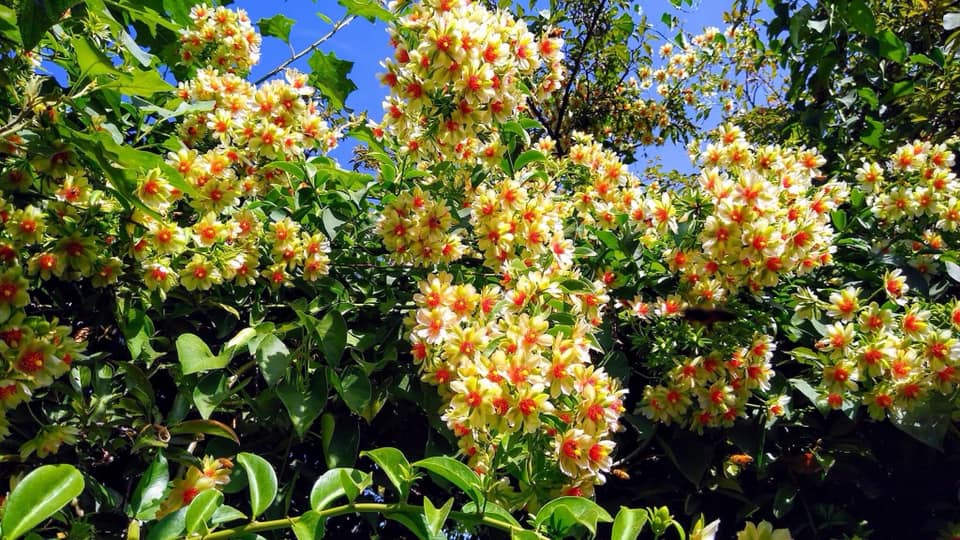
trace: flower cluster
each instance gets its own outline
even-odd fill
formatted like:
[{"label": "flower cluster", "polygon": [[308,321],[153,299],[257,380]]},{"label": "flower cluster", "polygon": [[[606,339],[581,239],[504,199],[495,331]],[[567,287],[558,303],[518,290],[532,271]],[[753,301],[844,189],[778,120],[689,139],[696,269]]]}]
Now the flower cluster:
[{"label": "flower cluster", "polygon": [[821,325],[822,338],[815,343],[815,350],[797,348],[790,353],[800,361],[811,364],[819,374],[819,394],[820,404],[833,409],[847,408],[862,403],[874,419],[881,420],[888,416],[898,416],[929,400],[935,394],[952,396],[960,380],[960,340],[955,336],[960,327],[960,302],[954,301],[948,305],[937,304],[927,307],[907,301],[908,287],[900,270],[893,270],[884,275],[882,294],[889,300],[882,305],[875,301],[866,302],[863,289],[852,286],[830,292],[828,300],[823,302],[813,291],[803,289],[798,294],[797,316],[803,319],[818,320],[825,313],[828,322]]},{"label": "flower cluster", "polygon": [[[307,230],[288,217],[266,216],[256,203],[272,189],[292,186],[289,173],[269,163],[304,159],[312,152],[325,152],[336,146],[338,134],[323,119],[303,73],[287,70],[284,80],[271,80],[257,88],[235,74],[204,68],[191,80],[180,85],[179,96],[189,104],[212,103],[212,110],[187,114],[179,128],[184,147],[167,155],[167,164],[182,176],[189,192],[180,191],[160,169],[150,170],[140,181],[136,195],[155,214],[139,213],[136,219],[143,227],[131,251],[141,263],[143,279],[148,289],[164,293],[179,283],[189,290],[206,290],[227,281],[239,286],[255,285],[261,278],[274,287],[291,286],[295,276],[312,281],[327,273],[329,244],[322,233]],[[179,199],[191,208],[192,220],[172,219]]]},{"label": "flower cluster", "polygon": [[531,459],[548,456],[562,475],[540,480],[539,486],[564,484],[566,494],[589,494],[594,484],[604,482],[604,473],[611,468],[612,432],[618,429],[625,390],[601,368],[592,364],[590,352],[597,349],[593,335],[607,299],[602,283],[583,282],[567,271],[542,272],[529,270],[518,264],[502,286],[489,285],[479,290],[469,283],[455,283],[448,273],[433,274],[420,283],[420,293],[414,297],[418,310],[408,319],[414,360],[420,367],[423,380],[437,386],[445,402],[442,418],[459,439],[460,448],[470,458],[470,463],[478,472],[496,474],[498,452],[509,452],[502,445],[526,444]]},{"label": "flower cluster", "polygon": [[232,460],[225,458],[214,458],[210,456],[205,456],[202,461],[200,469],[192,465],[188,466],[181,477],[174,480],[172,489],[168,493],[166,497],[161,503],[155,519],[159,519],[185,506],[189,505],[198,494],[209,489],[220,489],[230,482],[230,477],[233,467]]},{"label": "flower cluster", "polygon": [[554,196],[555,189],[551,182],[533,176],[528,172],[521,172],[514,179],[502,178],[494,183],[488,182],[476,187],[467,199],[471,212],[471,222],[479,250],[483,254],[485,263],[488,267],[499,270],[518,260],[529,266],[536,260],[544,257],[549,260],[547,264],[567,268],[571,265],[573,258],[573,243],[564,237],[563,220],[569,213],[567,206],[560,197]]},{"label": "flower cluster", "polygon": [[194,66],[212,66],[220,70],[245,74],[259,61],[261,36],[253,27],[247,14],[243,9],[234,11],[224,7],[211,8],[204,3],[191,8],[190,17],[194,27],[180,31],[180,53],[183,63]]},{"label": "flower cluster", "polygon": [[699,157],[704,166],[696,193],[700,208],[691,208],[692,215],[704,223],[698,235],[689,235],[690,242],[664,251],[663,257],[672,272],[678,273],[690,299],[699,303],[711,303],[744,287],[753,292],[776,285],[785,276],[805,274],[816,268],[831,263],[834,251],[831,212],[847,199],[849,190],[845,183],[831,181],[817,185],[813,181],[821,177],[820,168],[826,161],[813,149],[788,149],[775,146],[756,147],[746,142],[740,129],[734,126],[720,127],[715,143],[708,144]]},{"label": "flower cluster", "polygon": [[419,187],[415,187],[410,191],[404,192],[385,205],[381,218],[378,223],[378,231],[396,263],[427,266],[443,262],[448,263],[460,258],[466,252],[459,232],[449,232],[455,220],[448,207],[444,204],[436,201]]},{"label": "flower cluster", "polygon": [[934,144],[917,140],[899,147],[890,157],[886,165],[865,161],[855,172],[857,183],[868,195],[865,201],[885,232],[892,230],[894,234],[885,234],[878,244],[879,249],[906,257],[909,263],[926,277],[941,270],[939,251],[952,247],[948,243],[960,229],[960,183],[952,169],[955,164],[955,156],[947,144]]},{"label": "flower cluster", "polygon": [[[776,346],[771,336],[760,334],[754,336],[752,343],[725,356],[717,350],[706,355],[680,359],[669,373],[667,383],[654,386],[647,386],[644,391],[641,410],[649,419],[668,424],[676,422],[685,425],[699,432],[711,427],[729,427],[739,418],[746,417],[746,404],[754,394],[766,395],[770,388],[770,381],[774,373],[770,363]],[[784,414],[785,401],[776,396],[769,400],[767,414],[774,417]]]},{"label": "flower cluster", "polygon": [[[544,35],[538,41],[527,29],[525,24],[504,11],[490,12],[481,3],[468,0],[427,0],[413,6],[390,27],[390,39],[395,51],[393,60],[387,60],[381,79],[389,88],[390,94],[383,104],[385,115],[374,132],[394,137],[404,154],[417,158],[441,157],[447,160],[455,158],[472,163],[488,139],[498,139],[494,124],[515,116],[523,108],[526,95],[524,79],[533,76],[543,62],[550,66],[549,74],[532,90],[537,94],[546,94],[558,88],[563,76],[560,40]],[[489,151],[502,152],[496,145],[487,145]]]}]

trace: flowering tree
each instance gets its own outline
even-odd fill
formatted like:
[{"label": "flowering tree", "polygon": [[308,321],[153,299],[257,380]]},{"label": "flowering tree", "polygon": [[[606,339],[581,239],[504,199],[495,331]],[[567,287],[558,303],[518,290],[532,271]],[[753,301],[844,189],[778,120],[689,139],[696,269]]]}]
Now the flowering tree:
[{"label": "flowering tree", "polygon": [[[559,2],[537,15],[464,0],[376,3],[343,0],[350,14],[382,20],[394,54],[383,62],[384,109],[365,120],[344,114],[348,65],[332,53],[314,52],[310,73],[279,69],[264,81],[247,80],[263,39],[288,39],[280,18],[251,21],[243,10],[184,1],[85,0],[0,6],[0,222],[0,452],[11,490],[0,509],[0,538],[56,531],[79,537],[207,538],[378,535],[430,538],[503,532],[517,538],[678,536],[790,537],[789,531],[743,521],[754,514],[784,523],[796,536],[889,534],[950,529],[956,430],[960,313],[958,301],[956,139],[942,120],[913,131],[864,132],[861,146],[826,148],[847,134],[805,135],[792,113],[810,98],[842,118],[852,103],[796,90],[818,53],[801,49],[801,35],[829,31],[879,44],[879,69],[901,57],[890,48],[901,28],[893,14],[855,0],[823,25],[812,8],[782,44],[776,37],[794,4],[778,4],[762,44],[758,14],[737,1],[729,29],[709,28],[662,41],[630,2]],[[631,169],[637,155],[669,140],[688,142],[696,174]],[[348,135],[363,143],[357,169],[348,171],[327,154]],[[915,43],[941,47],[943,77],[951,78],[954,36],[939,32]],[[781,131],[766,132],[760,98],[783,111]],[[923,478],[934,494],[905,501],[904,478]],[[698,126],[713,110],[725,119],[715,130]],[[777,79],[777,57],[791,65],[791,80]],[[896,84],[931,79],[905,68]]]}]

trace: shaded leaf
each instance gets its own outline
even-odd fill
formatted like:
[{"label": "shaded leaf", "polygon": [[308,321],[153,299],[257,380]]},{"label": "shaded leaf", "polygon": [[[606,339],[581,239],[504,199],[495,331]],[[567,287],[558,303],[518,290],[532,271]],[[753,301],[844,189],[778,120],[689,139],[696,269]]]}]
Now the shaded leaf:
[{"label": "shaded leaf", "polygon": [[235,431],[227,425],[221,422],[214,420],[195,419],[195,420],[184,421],[169,428],[170,433],[175,435],[188,433],[193,434],[204,434],[229,439],[239,444],[239,439]]},{"label": "shaded leaf", "polygon": [[161,501],[169,481],[169,469],[166,458],[159,451],[146,470],[142,474],[131,496],[128,513],[137,519],[146,520],[153,519]]}]

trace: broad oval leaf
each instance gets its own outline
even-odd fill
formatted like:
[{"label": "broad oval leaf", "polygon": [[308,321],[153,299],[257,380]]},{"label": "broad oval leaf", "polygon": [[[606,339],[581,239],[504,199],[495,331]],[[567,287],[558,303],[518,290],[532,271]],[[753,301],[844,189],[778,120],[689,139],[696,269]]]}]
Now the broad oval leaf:
[{"label": "broad oval leaf", "polygon": [[360,455],[368,457],[377,464],[400,494],[401,496],[405,495],[406,488],[413,479],[413,471],[408,461],[401,451],[392,447],[385,447],[363,452]]},{"label": "broad oval leaf", "polygon": [[466,465],[455,459],[445,456],[434,456],[415,462],[413,466],[421,468],[435,474],[453,484],[469,496],[479,506],[482,499],[482,485],[478,475]]},{"label": "broad oval leaf", "polygon": [[614,521],[611,540],[635,540],[642,531],[646,524],[648,519],[648,515],[645,509],[634,509],[621,506]]},{"label": "broad oval leaf", "polygon": [[169,481],[169,470],[167,461],[163,454],[158,453],[138,482],[131,497],[129,512],[134,518],[144,520],[153,519],[159,507],[159,503],[163,496]]},{"label": "broad oval leaf", "polygon": [[311,490],[310,498],[311,508],[315,511],[320,511],[326,508],[331,502],[344,495],[352,502],[351,494],[360,492],[372,483],[371,474],[352,468],[335,468],[327,471],[318,478]]},{"label": "broad oval leaf", "polygon": [[206,343],[199,337],[193,334],[181,334],[177,339],[176,346],[179,361],[184,374],[191,374],[225,367],[229,362],[229,358],[217,356],[213,355]]},{"label": "broad oval leaf", "polygon": [[251,507],[251,518],[255,519],[267,509],[273,501],[277,493],[277,478],[274,469],[264,458],[254,454],[243,452],[237,455],[237,460],[245,470],[249,486]]},{"label": "broad oval leaf", "polygon": [[328,467],[333,468],[355,464],[359,442],[359,429],[356,420],[349,418],[338,420],[332,413],[324,413],[321,418],[321,442],[325,461]]},{"label": "broad oval leaf", "polygon": [[5,504],[3,518],[0,524],[4,539],[13,540],[20,537],[51,516],[84,491],[84,481],[80,472],[71,465],[43,465],[27,475],[10,494]]},{"label": "broad oval leaf", "polygon": [[550,526],[550,530],[564,537],[575,525],[582,525],[592,534],[596,534],[596,526],[598,522],[609,522],[614,521],[608,512],[591,500],[581,497],[565,496],[553,500],[544,505],[537,513],[534,524],[538,528],[545,524]]},{"label": "broad oval leaf", "polygon": [[303,514],[292,523],[291,527],[297,540],[320,540],[324,538],[325,532],[325,519],[318,513],[312,510]]},{"label": "broad oval leaf", "polygon": [[188,506],[185,517],[185,526],[187,534],[190,535],[196,532],[200,532],[206,528],[206,524],[222,504],[224,496],[221,492],[215,489],[208,489],[199,493]]}]

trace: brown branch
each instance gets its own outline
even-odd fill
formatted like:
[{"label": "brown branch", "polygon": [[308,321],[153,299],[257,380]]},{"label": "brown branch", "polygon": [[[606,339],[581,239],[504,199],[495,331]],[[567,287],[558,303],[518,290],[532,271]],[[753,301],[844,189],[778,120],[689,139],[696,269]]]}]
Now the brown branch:
[{"label": "brown branch", "polygon": [[[575,84],[581,68],[588,45],[594,36],[597,24],[605,8],[606,0],[601,0],[595,11],[593,19],[582,42],[581,47],[570,74],[570,83],[566,88],[558,111],[555,132],[558,134],[562,132],[562,124],[569,102],[570,94]],[[558,137],[558,153],[563,153]]]},{"label": "brown branch", "polygon": [[278,66],[254,82],[255,85],[259,85],[270,78],[279,73],[291,64],[311,52],[315,50],[323,43],[329,39],[341,29],[351,23],[357,17],[353,15],[348,15],[338,21],[329,32],[317,40],[301,51],[296,53]]}]

